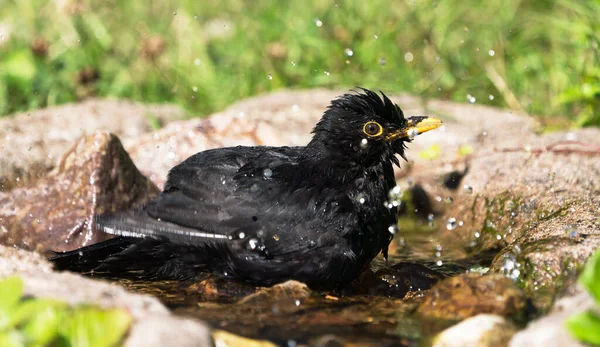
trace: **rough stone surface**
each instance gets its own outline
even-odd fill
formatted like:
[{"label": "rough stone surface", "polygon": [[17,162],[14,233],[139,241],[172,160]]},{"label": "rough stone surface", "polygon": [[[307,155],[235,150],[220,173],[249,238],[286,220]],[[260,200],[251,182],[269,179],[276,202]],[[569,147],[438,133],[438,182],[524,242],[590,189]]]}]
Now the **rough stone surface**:
[{"label": "rough stone surface", "polygon": [[57,159],[79,138],[99,130],[112,132],[123,138],[132,138],[153,130],[153,126],[167,123],[172,120],[184,118],[185,112],[178,106],[153,104],[146,105],[128,101],[90,99],[80,103],[68,104],[20,114],[0,119],[0,191],[28,183],[42,176],[56,165]]},{"label": "rough stone surface", "polygon": [[[137,321],[131,328],[128,336],[124,344],[125,347],[171,346],[184,347],[213,347],[213,342],[209,328],[205,325],[197,321],[189,319],[181,318],[170,315],[167,318],[162,315],[149,315]],[[234,347],[243,345],[228,345]]]},{"label": "rough stone surface", "polygon": [[482,314],[469,318],[445,330],[435,337],[432,347],[487,347],[492,346],[497,347],[508,346],[510,339],[518,330],[513,323],[500,316],[485,314]]},{"label": "rough stone surface", "polygon": [[417,311],[421,315],[428,318],[435,318],[445,320],[462,320],[480,314],[495,314],[506,317],[521,319],[524,313],[526,306],[525,298],[522,292],[513,281],[504,276],[495,274],[489,275],[483,275],[468,273],[446,279],[435,285],[425,296]]},{"label": "rough stone surface", "polygon": [[156,186],[139,173],[116,137],[106,132],[98,132],[81,139],[62,157],[57,167],[51,172],[30,186],[15,188],[9,192],[0,192],[0,243],[30,250],[47,250],[62,251],[74,249],[103,240],[111,236],[94,232],[90,222],[94,215],[112,211],[123,210],[136,205],[142,204],[159,192]]},{"label": "rough stone surface", "polygon": [[580,288],[576,288],[566,296],[557,301],[547,315],[529,323],[525,329],[519,332],[510,340],[510,347],[551,347],[574,346],[584,346],[571,337],[565,326],[565,321],[573,314],[579,313],[594,307],[594,300],[589,294]]},{"label": "rough stone surface", "polygon": [[94,280],[70,273],[59,273],[51,271],[51,265],[35,253],[10,248],[0,245],[0,278],[17,275],[24,281],[24,294],[29,296],[55,299],[72,305],[85,304],[93,304],[105,308],[125,308],[135,319],[125,343],[126,346],[162,346],[173,345],[172,342],[177,342],[176,346],[212,346],[209,328],[201,322],[191,319],[181,318],[173,316],[165,306],[157,299],[147,295],[129,293],[120,286],[106,282]]},{"label": "rough stone surface", "polygon": [[306,284],[294,280],[290,280],[283,283],[277,284],[271,287],[261,288],[255,293],[249,295],[239,301],[240,304],[245,304],[288,301],[290,304],[296,300],[306,299],[311,295],[311,291]]},{"label": "rough stone surface", "polygon": [[[577,272],[594,249],[600,246],[600,141],[600,129],[588,129],[575,132],[534,137],[530,137],[531,145],[516,142],[503,145],[492,144],[480,146],[471,156],[446,167],[440,163],[436,167],[438,177],[456,168],[468,166],[468,172],[462,179],[458,189],[453,191],[442,187],[435,175],[415,168],[413,179],[418,182],[433,196],[441,196],[442,203],[434,203],[434,208],[438,213],[437,228],[441,236],[440,244],[451,245],[464,257],[490,250],[501,250],[491,265],[491,271],[502,273],[516,280],[539,309],[547,309],[562,290],[574,282]],[[448,226],[451,219],[455,223],[453,227]],[[453,203],[445,203],[449,198]]]}]

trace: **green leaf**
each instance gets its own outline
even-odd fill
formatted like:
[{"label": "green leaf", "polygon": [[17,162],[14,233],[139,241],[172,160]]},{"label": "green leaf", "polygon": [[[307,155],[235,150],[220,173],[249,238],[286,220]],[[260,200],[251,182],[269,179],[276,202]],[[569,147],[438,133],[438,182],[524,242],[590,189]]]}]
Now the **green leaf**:
[{"label": "green leaf", "polygon": [[0,298],[3,298],[0,301],[0,309],[7,309],[13,307],[20,300],[23,295],[23,282],[18,276],[14,276],[3,279],[0,283]]},{"label": "green leaf", "polygon": [[23,327],[21,331],[28,345],[33,345],[44,346],[48,345],[58,337],[59,327],[61,323],[65,320],[67,316],[66,305],[47,305],[39,308],[39,309]]},{"label": "green leaf", "polygon": [[600,318],[592,312],[587,311],[571,316],[566,322],[566,327],[575,338],[583,342],[595,345],[600,345]]},{"label": "green leaf", "polygon": [[24,347],[25,345],[22,340],[20,335],[18,333],[14,331],[9,331],[11,332],[5,332],[7,333],[0,332],[0,346],[7,347]]},{"label": "green leaf", "polygon": [[120,309],[106,310],[101,310],[90,308],[79,308],[60,326],[61,334],[71,346],[86,347],[104,347],[115,346],[121,341],[128,330],[132,320],[131,316],[125,311]]},{"label": "green leaf", "polygon": [[64,309],[68,306],[66,304],[55,301],[51,299],[31,299],[23,302],[15,308],[11,314],[10,318],[9,327],[14,327],[22,324],[32,319],[35,319],[37,315],[42,314],[49,310]]},{"label": "green leaf", "polygon": [[579,279],[580,284],[584,286],[589,292],[593,296],[597,303],[600,303],[600,250],[598,250],[587,260],[586,264],[582,273]]}]

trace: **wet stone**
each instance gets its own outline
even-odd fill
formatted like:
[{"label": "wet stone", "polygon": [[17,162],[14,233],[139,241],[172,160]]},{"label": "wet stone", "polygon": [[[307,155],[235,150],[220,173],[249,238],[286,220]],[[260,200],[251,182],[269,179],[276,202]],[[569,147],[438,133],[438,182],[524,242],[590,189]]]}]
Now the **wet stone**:
[{"label": "wet stone", "polygon": [[498,274],[482,275],[471,273],[467,273],[443,280],[433,287],[425,296],[417,311],[424,318],[452,321],[462,320],[480,314],[494,314],[511,318],[518,321],[524,318],[526,306],[526,300],[524,294],[511,279]]},{"label": "wet stone", "polygon": [[98,132],[81,139],[74,144],[60,160],[56,168],[30,186],[16,188],[7,192],[0,192],[0,243],[28,250],[45,251],[45,250],[66,251],[102,241],[112,236],[96,232],[90,222],[95,215],[122,210],[143,204],[159,193],[157,187],[139,172],[127,154],[116,136],[106,132]]},{"label": "wet stone", "polygon": [[485,314],[481,314],[476,316],[469,318],[445,330],[434,338],[433,347],[452,347],[475,346],[507,346],[508,342],[517,331],[516,325],[501,316]]},{"label": "wet stone", "polygon": [[300,305],[303,300],[308,298],[311,294],[311,291],[306,284],[294,280],[290,280],[283,283],[277,284],[271,287],[260,288],[256,293],[250,294],[239,301],[240,304],[268,303],[277,302],[284,302],[298,306]]},{"label": "wet stone", "polygon": [[211,301],[227,303],[235,302],[256,292],[260,288],[241,282],[214,276],[211,277],[191,285],[185,289],[187,295],[195,298],[199,301]]},{"label": "wet stone", "polygon": [[420,292],[428,289],[445,276],[423,265],[415,263],[402,262],[394,265],[388,268],[381,269],[374,273],[370,270],[365,271],[357,281],[353,285],[354,291],[358,294],[384,296],[398,298],[404,298],[408,292]]}]

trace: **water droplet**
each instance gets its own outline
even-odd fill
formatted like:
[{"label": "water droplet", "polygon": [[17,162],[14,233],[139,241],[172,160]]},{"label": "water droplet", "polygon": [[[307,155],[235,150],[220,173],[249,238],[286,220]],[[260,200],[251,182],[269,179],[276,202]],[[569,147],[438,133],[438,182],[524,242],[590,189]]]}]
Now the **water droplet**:
[{"label": "water droplet", "polygon": [[564,228],[565,230],[566,235],[570,238],[576,238],[579,236],[579,232],[576,226],[574,225],[569,225]]},{"label": "water droplet", "polygon": [[241,239],[245,238],[245,233],[244,232],[240,232],[238,235],[239,238]]},{"label": "water droplet", "polygon": [[494,100],[494,95],[490,94],[489,96],[489,100]]},{"label": "water droplet", "polygon": [[491,49],[488,51],[488,53],[490,56],[494,56],[495,55],[495,51]]},{"label": "water droplet", "polygon": [[322,27],[323,23],[321,20],[317,19],[314,20],[314,21],[317,27]]},{"label": "water droplet", "polygon": [[521,265],[517,260],[516,255],[510,252],[503,254],[501,269],[501,273],[510,278],[514,280],[517,280],[521,273],[520,269]]},{"label": "water droplet", "polygon": [[382,66],[386,65],[387,61],[384,57],[380,57],[378,61],[379,65]]},{"label": "water droplet", "polygon": [[419,132],[417,128],[414,127],[409,129],[407,134],[409,139],[412,140],[417,136],[419,135]]},{"label": "water droplet", "polygon": [[476,98],[472,95],[471,94],[467,94],[467,98],[469,102],[470,103],[472,104],[476,102]]},{"label": "water droplet", "polygon": [[389,226],[388,230],[391,235],[395,235],[399,230],[399,226],[395,225],[390,225],[392,226]]},{"label": "water droplet", "polygon": [[434,221],[434,215],[430,213],[431,214],[428,214],[427,218],[429,219],[427,220],[431,222]]},{"label": "water droplet", "polygon": [[176,16],[177,14],[177,12],[173,12],[173,15]]},{"label": "water droplet", "polygon": [[201,64],[201,60],[198,58],[194,60],[194,64],[197,66]]},{"label": "water droplet", "polygon": [[253,238],[248,241],[248,244],[251,250],[255,250],[258,246],[258,239]]},{"label": "water droplet", "polygon": [[412,62],[414,58],[413,54],[411,52],[407,52],[404,56],[405,61],[408,62]]},{"label": "water droplet", "polygon": [[193,17],[196,21],[198,18],[198,16],[196,15]]},{"label": "water droplet", "polygon": [[457,224],[456,219],[453,217],[452,217],[447,220],[446,229],[448,230],[452,230],[456,228]]},{"label": "water droplet", "polygon": [[326,71],[324,71],[324,73],[326,76],[330,76],[330,72]]},{"label": "water droplet", "polygon": [[198,91],[198,88],[195,86],[193,86],[192,89],[195,93],[196,92]]},{"label": "water droplet", "polygon": [[374,38],[377,39],[378,39],[378,35],[374,35]]},{"label": "water droplet", "polygon": [[269,80],[272,80],[273,78],[274,77],[270,74],[267,75],[267,76]]},{"label": "water droplet", "polygon": [[350,57],[353,56],[353,50],[349,48],[346,48],[345,50],[345,54]]},{"label": "water droplet", "polygon": [[364,196],[362,194],[358,194],[360,195],[357,195],[356,199],[360,204],[364,204],[366,200]]},{"label": "water droplet", "polygon": [[473,187],[469,185],[466,185],[466,183],[463,187],[465,192],[469,194],[473,193]]},{"label": "water droplet", "polygon": [[295,304],[296,306],[300,306],[301,303],[300,300],[295,300]]},{"label": "water droplet", "polygon": [[296,63],[293,61],[291,61],[291,65],[294,66],[296,66]]},{"label": "water droplet", "polygon": [[437,266],[442,266],[443,264],[442,260],[438,260],[436,263]]},{"label": "water droplet", "polygon": [[279,235],[278,234],[274,234],[273,237],[273,238],[275,241],[279,241],[280,239]]},{"label": "water droplet", "polygon": [[401,186],[396,185],[395,187],[391,189],[388,193],[389,201],[388,203],[392,205],[392,207],[396,207],[400,205],[402,201],[403,193],[400,187]]},{"label": "water droplet", "polygon": [[263,176],[267,179],[271,178],[273,173],[271,169],[267,168],[263,170]]},{"label": "water droplet", "polygon": [[368,146],[368,140],[366,139],[362,139],[360,143],[360,148],[362,149],[366,149]]}]

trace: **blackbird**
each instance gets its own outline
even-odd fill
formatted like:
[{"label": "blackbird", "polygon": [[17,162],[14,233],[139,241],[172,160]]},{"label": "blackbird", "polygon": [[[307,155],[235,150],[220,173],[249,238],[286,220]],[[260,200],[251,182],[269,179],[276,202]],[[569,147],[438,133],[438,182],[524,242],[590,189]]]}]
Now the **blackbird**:
[{"label": "blackbird", "polygon": [[95,228],[118,237],[73,251],[57,254],[52,259],[56,268],[112,276],[139,276],[152,279],[189,279],[206,271],[239,279],[258,285],[268,285],[292,279],[320,288],[339,288],[348,284],[382,251],[385,259],[397,220],[397,205],[389,200],[389,192],[396,189],[393,164],[400,166],[396,154],[405,159],[406,144],[416,135],[439,127],[443,122],[433,117],[404,117],[403,111],[386,96],[361,88],[333,100],[312,132],[314,136],[307,146],[291,147],[234,147],[208,150],[195,154],[170,170],[163,192],[144,207],[124,212],[102,215],[95,219]]}]

